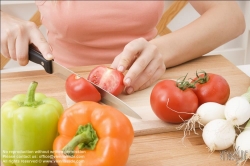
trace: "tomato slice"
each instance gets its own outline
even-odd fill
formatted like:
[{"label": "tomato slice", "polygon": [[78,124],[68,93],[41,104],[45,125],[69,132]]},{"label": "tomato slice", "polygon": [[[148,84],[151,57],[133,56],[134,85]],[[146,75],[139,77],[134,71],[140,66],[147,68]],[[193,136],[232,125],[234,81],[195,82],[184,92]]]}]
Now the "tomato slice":
[{"label": "tomato slice", "polygon": [[92,70],[89,75],[87,79],[99,86],[105,90],[116,96],[117,96],[122,93],[123,90],[125,86],[124,87],[123,81],[124,77],[123,73],[119,72],[118,70],[114,69],[104,66],[98,66]]},{"label": "tomato slice", "polygon": [[95,87],[84,78],[82,77],[80,77],[74,74],[71,74],[67,79],[65,85],[67,95],[75,102],[86,101],[93,101],[97,102],[101,100],[101,96],[100,94]]}]

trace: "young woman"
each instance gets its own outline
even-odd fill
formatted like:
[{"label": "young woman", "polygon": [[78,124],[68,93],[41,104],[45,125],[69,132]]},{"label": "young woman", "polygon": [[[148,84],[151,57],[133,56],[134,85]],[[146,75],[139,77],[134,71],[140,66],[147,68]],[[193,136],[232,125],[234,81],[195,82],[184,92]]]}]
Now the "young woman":
[{"label": "young woman", "polygon": [[157,33],[156,26],[162,15],[164,7],[164,1],[37,1],[36,3],[41,14],[41,21],[48,31],[47,35],[48,42],[34,23],[16,18],[1,11],[1,52],[4,56],[18,61],[20,65],[26,65],[28,62],[28,45],[32,43],[36,45],[46,59],[53,59],[59,63],[67,67],[110,63],[112,67],[117,69],[122,72],[128,69],[124,79],[126,93],[130,94],[138,90],[146,88],[159,79],[164,72],[166,68],[180,64],[203,55],[209,52],[219,46],[235,38],[243,33],[245,28],[245,24],[244,17],[237,3],[233,1],[190,1],[190,3],[201,15],[200,17],[188,25],[172,33],[157,38]]}]

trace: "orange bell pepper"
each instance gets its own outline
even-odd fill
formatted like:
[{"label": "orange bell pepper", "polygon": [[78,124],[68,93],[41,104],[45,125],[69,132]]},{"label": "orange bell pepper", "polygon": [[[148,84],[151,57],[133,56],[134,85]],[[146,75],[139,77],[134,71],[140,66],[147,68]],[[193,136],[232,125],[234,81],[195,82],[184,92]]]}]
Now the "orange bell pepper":
[{"label": "orange bell pepper", "polygon": [[58,127],[59,135],[54,142],[53,147],[55,159],[59,166],[123,166],[126,164],[129,154],[129,149],[133,141],[134,133],[132,125],[128,118],[123,114],[121,112],[110,106],[104,105],[90,101],[83,101],[75,104],[67,109],[63,114],[59,120]]}]

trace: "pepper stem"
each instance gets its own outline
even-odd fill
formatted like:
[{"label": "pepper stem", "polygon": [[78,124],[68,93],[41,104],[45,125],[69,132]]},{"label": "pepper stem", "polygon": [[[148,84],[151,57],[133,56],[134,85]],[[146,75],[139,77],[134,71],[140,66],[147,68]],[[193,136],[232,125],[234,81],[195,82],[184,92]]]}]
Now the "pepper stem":
[{"label": "pepper stem", "polygon": [[95,131],[90,123],[87,124],[83,126],[79,126],[75,136],[72,140],[68,142],[68,144],[61,150],[63,150],[63,154],[66,155],[70,156],[74,156],[74,151],[77,145],[80,151],[81,150],[85,149],[94,150],[98,141],[98,137]]},{"label": "pepper stem", "polygon": [[35,97],[35,93],[38,83],[35,81],[33,81],[29,86],[26,96],[24,103],[25,106],[35,106],[36,104]]}]

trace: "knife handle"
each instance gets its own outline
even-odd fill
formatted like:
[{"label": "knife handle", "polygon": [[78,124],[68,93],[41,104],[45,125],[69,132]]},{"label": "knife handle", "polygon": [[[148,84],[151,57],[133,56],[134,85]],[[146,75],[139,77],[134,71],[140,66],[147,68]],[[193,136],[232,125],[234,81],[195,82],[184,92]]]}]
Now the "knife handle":
[{"label": "knife handle", "polygon": [[50,60],[46,60],[39,51],[32,46],[30,46],[29,49],[29,60],[33,62],[42,65],[40,66],[44,66],[43,67],[47,73],[52,74],[53,72],[52,65],[52,61]]}]

